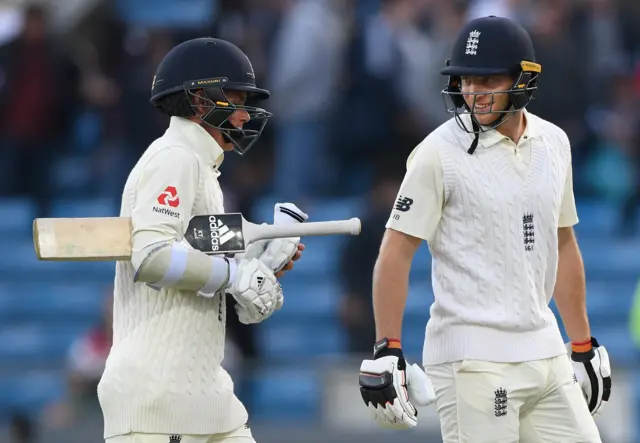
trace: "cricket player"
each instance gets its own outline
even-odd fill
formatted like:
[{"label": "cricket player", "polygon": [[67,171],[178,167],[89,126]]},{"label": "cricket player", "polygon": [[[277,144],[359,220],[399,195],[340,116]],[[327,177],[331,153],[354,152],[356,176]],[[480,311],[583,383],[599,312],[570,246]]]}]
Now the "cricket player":
[{"label": "cricket player", "polygon": [[[303,247],[298,238],[258,242],[241,255],[233,257],[209,256],[190,247],[182,237],[192,216],[224,213],[223,196],[218,181],[219,171],[225,152],[234,151],[244,154],[258,139],[270,115],[267,111],[250,105],[253,100],[269,98],[269,92],[256,87],[254,71],[247,56],[230,42],[211,38],[201,38],[185,42],[172,49],[159,65],[153,81],[151,103],[171,119],[167,131],[149,146],[129,175],[122,197],[121,215],[132,219],[133,250],[131,260],[118,262],[116,268],[113,319],[113,344],[97,391],[104,417],[104,438],[110,443],[254,443],[245,408],[234,394],[234,384],[221,365],[224,353],[226,302],[233,302],[241,323],[254,324],[265,320],[283,305],[283,294],[277,278],[299,258]],[[293,204],[276,204],[273,223],[299,223],[308,217]]]},{"label": "cricket player", "polygon": [[[420,390],[436,403],[444,443],[512,443],[516,442],[587,443],[602,442],[593,417],[610,398],[611,372],[607,352],[591,334],[585,304],[585,276],[581,257],[572,226],[578,222],[572,187],[571,150],[566,133],[557,126],[525,111],[536,91],[541,70],[527,31],[508,19],[492,16],[472,20],[461,29],[442,74],[449,76],[443,95],[454,117],[432,132],[410,155],[406,174],[386,227],[374,273],[373,297],[377,339],[373,359],[362,362],[360,381],[362,397],[381,424],[398,428],[414,427],[417,422],[416,402],[412,391]],[[403,357],[401,335],[409,273],[415,251],[425,239],[433,256],[432,283],[435,297],[426,329],[423,359],[427,380],[409,366]],[[565,346],[555,316],[548,306],[553,295],[571,342]]]}]

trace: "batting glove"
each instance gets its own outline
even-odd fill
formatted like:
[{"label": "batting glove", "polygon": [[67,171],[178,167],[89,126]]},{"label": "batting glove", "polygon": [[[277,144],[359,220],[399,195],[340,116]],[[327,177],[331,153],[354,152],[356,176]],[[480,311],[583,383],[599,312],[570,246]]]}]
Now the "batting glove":
[{"label": "batting glove", "polygon": [[389,348],[389,343],[387,339],[383,339],[374,346],[374,360],[363,360],[360,369],[359,383],[361,395],[365,403],[372,412],[376,421],[383,427],[397,429],[408,429],[417,426],[417,420],[418,412],[414,405],[427,406],[435,401],[435,392],[431,383],[424,371],[416,364],[408,366],[401,348]]},{"label": "batting glove", "polygon": [[244,324],[253,324],[261,322],[268,318],[278,307],[279,301],[283,299],[282,289],[273,272],[263,263],[259,259],[239,260],[232,259],[230,263],[230,272],[229,285],[226,292],[232,295],[237,302],[235,309],[240,322]]},{"label": "batting glove", "polygon": [[[299,237],[281,239],[263,240],[251,244],[247,250],[243,255],[236,255],[237,258],[258,258],[276,273],[282,270],[297,252],[300,241]],[[276,203],[274,210],[274,225],[302,223],[308,219],[308,215],[300,210],[297,206],[291,203]]]},{"label": "batting glove", "polygon": [[574,373],[574,378],[580,386],[582,390],[590,411],[593,416],[597,416],[601,413],[601,409],[609,400],[611,389],[611,368],[608,353],[604,346],[600,346],[596,339],[592,337],[588,342],[582,343],[567,343],[566,346],[572,362]]}]

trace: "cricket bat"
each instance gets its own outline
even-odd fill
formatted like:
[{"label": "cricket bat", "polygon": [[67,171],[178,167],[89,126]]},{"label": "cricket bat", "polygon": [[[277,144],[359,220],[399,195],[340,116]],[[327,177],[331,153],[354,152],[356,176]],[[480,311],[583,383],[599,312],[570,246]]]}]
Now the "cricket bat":
[{"label": "cricket bat", "polygon": [[[130,217],[104,217],[102,218],[36,218],[33,224],[33,238],[36,254],[39,260],[52,261],[113,261],[130,260],[132,247],[131,242],[132,226]],[[280,225],[252,223],[246,220],[241,213],[230,213],[196,216],[191,219],[183,238],[195,249],[210,254],[231,254],[244,252],[249,245],[257,240],[293,237],[335,235],[339,234],[358,235],[361,229],[361,221],[357,218],[342,220]]]}]

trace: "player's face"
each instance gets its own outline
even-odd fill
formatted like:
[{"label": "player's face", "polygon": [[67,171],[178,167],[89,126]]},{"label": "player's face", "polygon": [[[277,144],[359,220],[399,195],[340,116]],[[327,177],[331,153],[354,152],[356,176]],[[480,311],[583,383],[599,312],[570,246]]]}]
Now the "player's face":
[{"label": "player's face", "polygon": [[461,77],[461,91],[464,95],[464,99],[480,125],[490,125],[502,114],[490,111],[505,111],[509,103],[509,94],[504,92],[498,93],[496,92],[510,90],[514,82],[510,75],[496,75],[492,76],[465,76]]},{"label": "player's face", "polygon": [[[250,120],[250,115],[245,109],[237,109],[228,119],[229,123],[236,128],[241,129],[245,123]],[[235,105],[245,105],[247,98],[247,93],[243,91],[225,90],[225,95],[229,102]],[[235,148],[233,143],[228,143],[222,142],[221,147],[226,151],[231,151]]]}]

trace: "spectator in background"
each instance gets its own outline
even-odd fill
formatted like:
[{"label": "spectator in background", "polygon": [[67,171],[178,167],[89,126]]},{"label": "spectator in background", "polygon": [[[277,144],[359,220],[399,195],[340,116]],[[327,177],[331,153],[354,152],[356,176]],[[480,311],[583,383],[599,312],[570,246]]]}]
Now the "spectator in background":
[{"label": "spectator in background", "polygon": [[587,94],[590,89],[587,77],[589,71],[584,61],[589,59],[589,46],[584,44],[588,38],[586,31],[574,18],[571,1],[565,0],[540,0],[532,14],[530,32],[536,52],[537,61],[542,65],[544,82],[544,88],[538,90],[528,109],[533,113],[561,127],[567,134],[571,143],[574,167],[583,165],[588,153],[589,136],[584,119],[584,114],[588,106]]},{"label": "spectator in background", "polygon": [[10,430],[10,439],[9,443],[36,443],[37,439],[33,421],[27,415],[20,413],[16,413],[11,417]]},{"label": "spectator in background", "polygon": [[638,178],[636,169],[640,159],[640,112],[637,107],[640,95],[634,86],[634,79],[625,70],[610,73],[605,89],[609,96],[599,105],[592,105],[587,113],[587,121],[597,138],[597,143],[594,148],[595,154],[591,159],[592,167],[590,176],[590,183],[594,190],[598,191],[598,195],[609,201],[621,202],[621,214],[620,233],[624,235],[633,235],[636,229],[637,183]]},{"label": "spectator in background", "polygon": [[[420,26],[427,11],[425,1],[403,0],[381,0],[379,10],[373,11],[372,15],[362,17],[351,33],[343,59],[345,73],[339,94],[336,98],[338,111],[334,114],[332,148],[336,161],[335,170],[338,177],[336,195],[345,195],[365,192],[371,186],[371,176],[374,164],[390,155],[406,157],[410,151],[425,135],[429,121],[432,100],[424,100],[425,95],[432,87],[429,81],[432,68],[432,41],[425,35]],[[436,113],[441,117],[446,114],[443,110],[442,102],[438,100]],[[437,88],[438,94],[443,85],[441,78]]]},{"label": "spectator in background", "polygon": [[25,8],[23,29],[16,38],[0,49],[0,191],[3,195],[32,197],[37,205],[37,216],[44,217],[48,215],[52,194],[51,171],[70,129],[71,120],[78,97],[78,72],[67,56],[56,48],[49,35],[49,24],[47,12],[42,5],[34,4]]},{"label": "spectator in background", "polygon": [[371,190],[367,207],[368,211],[362,220],[362,230],[359,236],[349,237],[342,251],[340,259],[340,278],[343,291],[343,295],[340,311],[342,323],[347,332],[349,344],[348,351],[354,353],[370,353],[372,344],[375,340],[375,330],[371,298],[372,290],[372,276],[378,249],[384,233],[386,224],[399,188],[402,178],[381,168],[381,172]]},{"label": "spectator in background", "polygon": [[339,113],[345,120],[344,124],[349,125],[353,114],[353,109],[335,109],[341,70],[342,51],[345,43],[346,17],[350,1],[344,0],[295,0],[285,12],[279,29],[275,38],[269,80],[271,93],[270,104],[274,114],[275,143],[274,180],[275,191],[280,198],[289,201],[298,201],[301,196],[312,196],[322,194],[335,177],[331,177],[333,170],[330,155],[328,135],[333,131],[330,125],[334,113]]}]

